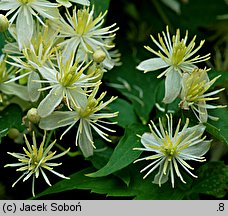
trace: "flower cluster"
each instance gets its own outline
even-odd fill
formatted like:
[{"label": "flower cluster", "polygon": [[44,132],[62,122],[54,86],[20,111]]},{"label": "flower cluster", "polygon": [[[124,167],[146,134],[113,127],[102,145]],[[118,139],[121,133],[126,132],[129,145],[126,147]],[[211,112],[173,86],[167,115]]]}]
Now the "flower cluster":
[{"label": "flower cluster", "polygon": [[210,53],[203,56],[195,55],[205,42],[201,41],[198,47],[195,47],[195,43],[196,35],[188,44],[188,30],[182,40],[180,36],[180,30],[177,29],[176,34],[171,37],[167,26],[166,33],[162,31],[162,36],[158,33],[158,41],[151,35],[152,40],[160,50],[156,51],[149,46],[145,46],[146,49],[154,54],[158,57],[142,61],[136,68],[145,72],[153,71],[166,68],[157,78],[165,77],[165,94],[163,102],[167,104],[171,103],[178,97],[180,98],[179,107],[184,110],[191,110],[199,121],[198,125],[188,128],[189,119],[187,119],[182,131],[179,131],[180,127],[180,120],[174,133],[172,116],[167,115],[168,123],[167,131],[163,126],[159,118],[159,124],[160,132],[152,120],[150,127],[151,133],[144,133],[141,137],[141,142],[144,147],[135,149],[155,153],[135,161],[150,160],[154,161],[143,169],[142,172],[149,169],[148,173],[143,178],[147,176],[157,168],[159,168],[159,172],[155,175],[153,183],[161,185],[167,181],[170,174],[172,186],[174,188],[174,173],[185,183],[178,166],[178,164],[191,175],[197,177],[189,171],[193,169],[185,160],[193,160],[202,162],[206,159],[202,156],[209,150],[210,145],[210,141],[204,141],[205,137],[201,138],[205,128],[204,124],[210,118],[214,120],[218,120],[218,118],[209,115],[207,109],[223,108],[227,106],[206,104],[207,102],[219,99],[216,95],[225,89],[218,89],[208,92],[208,91],[220,76],[218,76],[210,80],[208,74],[209,69],[201,69],[196,66],[197,63],[205,61],[210,58]]},{"label": "flower cluster", "polygon": [[[214,91],[210,93],[204,94],[209,88],[219,77],[215,78],[213,81],[209,81],[209,77],[208,77],[206,69],[200,70],[195,64],[200,62],[207,61],[210,57],[210,53],[203,56],[198,55],[193,57],[203,45],[205,41],[201,41],[198,47],[195,47],[195,42],[196,36],[194,36],[187,46],[188,32],[187,30],[185,36],[182,40],[180,34],[180,30],[177,28],[176,35],[170,36],[168,25],[165,32],[162,32],[163,37],[158,33],[158,42],[152,35],[151,37],[153,42],[157,45],[160,50],[156,51],[148,46],[144,46],[147,50],[158,56],[157,58],[151,58],[147,60],[142,61],[137,67],[138,70],[142,70],[145,72],[154,71],[160,69],[167,68],[157,77],[160,78],[165,75],[165,94],[163,102],[167,104],[172,103],[179,95],[182,100],[180,104],[180,108],[185,109],[191,107],[200,122],[206,122],[208,118],[207,110],[206,109],[223,107],[221,106],[216,106],[206,105],[206,101],[212,100],[210,98],[204,98],[218,93],[224,89]],[[191,97],[191,101],[185,101],[190,97]],[[200,91],[198,88],[198,85],[202,87]],[[198,92],[191,92],[197,89]],[[195,95],[190,95],[192,93]],[[199,78],[195,78],[198,76]],[[196,96],[196,98],[192,98]]]},{"label": "flower cluster", "polygon": [[[112,124],[117,123],[104,120],[117,116],[118,112],[112,113],[104,111],[110,103],[114,101],[117,97],[112,97],[104,101],[105,91],[97,97],[103,73],[120,64],[119,60],[120,54],[114,48],[115,33],[118,29],[115,24],[105,27],[103,25],[107,11],[95,17],[93,8],[88,0],[75,0],[51,2],[43,0],[1,0],[0,8],[7,11],[6,16],[2,15],[1,31],[8,29],[6,41],[0,61],[0,79],[1,103],[4,104],[4,97],[8,101],[15,96],[24,110],[28,110],[25,123],[29,121],[29,129],[39,129],[50,130],[67,127],[61,137],[71,129],[75,128],[76,132],[75,144],[79,147],[84,157],[92,156],[97,144],[93,140],[93,133],[95,132],[107,141],[111,141],[106,132],[114,132]],[[23,149],[27,155],[8,153],[18,158],[21,163],[17,166],[24,166],[18,170],[25,171],[21,178],[27,179],[33,175],[33,195],[34,193],[34,179],[41,172],[46,182],[50,185],[49,181],[44,173],[43,168],[53,172],[51,166],[57,165],[45,162],[57,157],[52,153],[48,156],[48,152],[54,144],[53,142],[44,152],[44,140],[38,149],[35,142],[31,148],[26,140],[28,150]],[[62,10],[59,12],[60,6]]]},{"label": "flower cluster", "polygon": [[[20,143],[23,149],[22,153],[6,152],[18,160],[16,163],[7,163],[4,167],[14,167],[21,175],[12,186],[13,188],[20,180],[25,181],[32,178],[32,195],[35,196],[35,182],[41,175],[47,184],[51,186],[47,173],[48,171],[64,179],[70,179],[64,175],[54,171],[54,168],[62,164],[51,161],[65,155],[73,156],[80,155],[97,167],[97,152],[101,152],[107,156],[112,152],[112,156],[105,167],[108,168],[113,158],[119,157],[121,146],[128,134],[126,132],[115,150],[107,143],[117,139],[113,135],[119,128],[115,126],[118,113],[113,111],[118,107],[122,110],[121,117],[128,118],[132,111],[128,113],[128,107],[134,107],[139,118],[132,117],[121,125],[131,129],[130,122],[134,123],[143,119],[142,125],[147,121],[135,105],[131,106],[127,103],[123,103],[123,108],[120,100],[110,105],[118,97],[107,94],[102,85],[103,74],[120,65],[120,53],[115,48],[115,37],[118,30],[116,23],[105,26],[105,18],[108,11],[98,13],[88,0],[58,0],[54,1],[38,0],[0,0],[0,8],[6,15],[0,14],[0,31],[5,40],[0,57],[0,110],[7,110],[9,104],[16,103],[19,111],[26,114],[19,117],[23,125],[9,125],[1,131],[16,143]],[[140,172],[146,171],[144,178],[158,170],[154,175],[153,183],[160,186],[170,180],[173,189],[177,183],[176,179],[183,183],[189,182],[183,174],[183,170],[196,179],[191,162],[204,162],[212,141],[206,139],[205,133],[208,119],[218,120],[217,116],[211,116],[209,110],[226,107],[222,105],[210,104],[219,99],[218,94],[225,89],[217,89],[215,85],[220,76],[210,78],[209,69],[197,67],[210,59],[210,54],[197,55],[205,41],[201,41],[196,46],[196,35],[190,41],[187,30],[183,39],[178,28],[175,34],[171,35],[167,26],[165,31],[158,35],[158,40],[151,36],[152,41],[159,50],[148,46],[144,47],[155,56],[138,64],[137,69],[146,72],[159,71],[157,78],[164,78],[164,97],[162,101],[165,105],[164,109],[158,101],[153,101],[149,107],[145,100],[144,88],[120,77],[116,77],[120,84],[112,82],[109,86],[125,91],[124,96],[134,100],[149,114],[148,109],[154,105],[164,114],[155,115],[149,126],[150,131],[139,134],[142,146],[133,149],[141,152],[143,156],[135,159],[131,146],[128,152],[129,161],[149,163]],[[174,106],[181,111],[181,118],[177,123],[175,118],[176,110],[169,110]],[[66,134],[74,139],[63,144]],[[172,9],[179,14],[180,10],[177,2]],[[52,152],[52,148],[58,148],[61,153]],[[162,0],[169,8],[171,4],[167,0]],[[153,92],[154,99],[162,92]],[[78,149],[74,152],[69,152],[72,146]],[[31,135],[32,145],[28,140]],[[189,115],[194,117],[191,122]],[[125,161],[120,162],[126,165]]]}]

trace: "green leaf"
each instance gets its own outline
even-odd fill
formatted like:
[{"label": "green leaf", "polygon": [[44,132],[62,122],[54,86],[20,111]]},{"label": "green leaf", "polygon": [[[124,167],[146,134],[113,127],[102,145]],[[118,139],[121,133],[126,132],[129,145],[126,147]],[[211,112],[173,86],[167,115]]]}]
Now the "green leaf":
[{"label": "green leaf", "polygon": [[138,158],[141,153],[141,151],[134,151],[133,148],[141,146],[139,137],[137,137],[137,133],[141,135],[145,130],[145,127],[141,125],[137,124],[134,124],[134,125],[127,127],[124,135],[114,150],[113,153],[108,162],[104,167],[97,171],[93,173],[87,174],[87,176],[92,177],[99,177],[106,176],[119,170],[120,170],[125,167],[132,163],[134,160]]},{"label": "green leaf", "polygon": [[198,179],[194,181],[192,185],[192,190],[191,188],[190,193],[200,193],[214,196],[218,198],[220,198],[224,197],[226,193],[226,189],[228,188],[228,169],[226,165],[222,162],[220,161],[218,162],[210,162],[202,166],[197,170],[196,174],[198,175]]},{"label": "green leaf", "polygon": [[99,194],[106,194],[107,196],[120,197],[131,197],[135,199],[146,200],[144,199],[163,200],[178,200],[184,198],[186,189],[186,184],[184,188],[180,182],[181,186],[174,189],[170,187],[170,181],[160,187],[152,183],[152,179],[154,178],[154,174],[143,180],[140,171],[141,168],[137,165],[129,165],[128,169],[132,177],[129,185],[127,185],[112,175],[104,177],[92,178],[85,176],[86,173],[95,171],[93,168],[87,168],[72,175],[71,175],[69,180],[64,179],[37,195],[36,194],[36,199],[49,194],[59,193],[61,192],[78,189],[89,190],[92,192]]},{"label": "green leaf", "polygon": [[115,175],[117,177],[118,177],[128,186],[129,186],[131,178],[130,173],[128,167],[125,167],[125,168],[118,171],[112,174]]},{"label": "green leaf", "polygon": [[138,121],[137,117],[134,111],[133,105],[122,99],[117,98],[119,99],[117,99],[108,106],[111,108],[112,112],[114,112],[118,111],[119,113],[117,117],[113,118],[112,117],[112,121],[114,121],[118,122],[118,125],[122,126],[120,127],[125,127],[128,125],[135,123],[139,122]]},{"label": "green leaf", "polygon": [[2,50],[4,46],[4,38],[3,33],[0,33],[0,56],[2,54]]},{"label": "green leaf", "polygon": [[[179,188],[171,188],[171,184],[172,183],[168,182],[164,184],[160,187],[157,185],[152,183],[152,181],[154,177],[154,176],[153,175],[144,179],[142,179],[142,176],[138,173],[135,178],[134,181],[135,181],[133,187],[132,185],[132,190],[135,191],[136,195],[134,199],[141,200],[179,200],[183,199],[185,195],[185,191]],[[152,176],[153,176],[153,178],[151,178]],[[182,184],[184,183],[179,183]]]},{"label": "green leaf", "polygon": [[22,110],[19,106],[15,104],[12,104],[7,107],[1,112],[0,113],[0,139],[5,136],[7,135],[9,129],[11,128],[15,128],[19,130],[19,131],[23,131],[24,127],[22,126],[22,122],[23,114]]},{"label": "green leaf", "polygon": [[204,123],[206,127],[206,131],[212,135],[212,136],[221,141],[227,144],[228,144],[228,140],[221,134],[220,129],[219,129],[211,124],[207,123]]},{"label": "green leaf", "polygon": [[206,127],[206,131],[219,140],[226,144],[228,144],[228,123],[227,125],[228,119],[228,109],[226,108],[219,108],[221,109],[211,110],[209,114],[220,118],[219,119],[218,121],[213,121],[211,120],[207,123],[205,123]]},{"label": "green leaf", "polygon": [[[103,140],[97,139],[95,141],[97,149],[95,150],[93,156],[88,158],[87,159],[91,161],[93,165],[96,169],[100,169],[106,165],[110,158],[113,152],[113,149],[110,147],[104,144]],[[127,185],[129,184],[130,180],[130,176],[128,171],[125,167],[125,169],[115,172],[114,175],[120,179]]]},{"label": "green leaf", "polygon": [[[133,199],[142,200],[178,200],[183,199],[186,193],[187,192],[184,192],[189,190],[191,184],[186,184],[188,185],[183,184],[179,179],[175,180],[176,186],[177,187],[173,188],[172,189],[170,181],[164,184],[160,187],[157,185],[152,183],[154,177],[156,173],[157,172],[155,172],[151,174],[145,179],[143,179],[143,175],[139,173],[142,168],[141,165],[135,164],[131,164],[128,168],[128,170],[131,174],[131,179],[130,184],[124,187],[117,187],[116,186],[115,191],[108,190],[108,195],[111,196],[132,196],[135,198]],[[191,183],[191,180],[189,180],[189,177],[187,178],[183,175],[187,183]]]},{"label": "green leaf", "polygon": [[96,149],[95,151],[94,149],[94,153],[92,157],[87,158],[87,160],[91,161],[93,165],[96,169],[99,169],[106,165],[106,164],[108,161],[113,152],[113,149],[110,147],[104,144],[103,140],[99,139],[95,139]]},{"label": "green leaf", "polygon": [[79,189],[92,190],[90,191],[99,194],[109,194],[115,195],[117,190],[123,191],[123,196],[134,196],[127,190],[125,190],[126,188],[125,184],[121,181],[114,177],[110,177],[92,178],[85,176],[86,173],[93,172],[94,170],[95,169],[90,167],[75,173],[75,174],[71,175],[69,180],[64,179],[57,183],[51,187],[50,187],[36,196],[36,199],[42,196],[50,194],[58,193],[70,190]]}]

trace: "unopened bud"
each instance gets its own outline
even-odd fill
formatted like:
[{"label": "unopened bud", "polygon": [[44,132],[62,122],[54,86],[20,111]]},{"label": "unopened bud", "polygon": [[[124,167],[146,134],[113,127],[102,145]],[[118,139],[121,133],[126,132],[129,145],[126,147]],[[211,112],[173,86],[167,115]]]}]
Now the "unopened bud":
[{"label": "unopened bud", "polygon": [[27,117],[29,121],[35,124],[39,123],[41,117],[38,115],[38,112],[36,108],[31,108],[27,113]]},{"label": "unopened bud", "polygon": [[15,139],[19,136],[20,132],[19,133],[18,129],[14,128],[10,128],[8,132],[8,137],[14,140]]},{"label": "unopened bud", "polygon": [[7,17],[1,14],[0,15],[0,32],[3,32],[7,30],[9,26],[9,22],[7,18],[5,18]]},{"label": "unopened bud", "polygon": [[93,53],[93,58],[95,62],[100,63],[103,61],[105,61],[103,60],[107,57],[106,56],[105,52],[101,50],[98,50]]}]

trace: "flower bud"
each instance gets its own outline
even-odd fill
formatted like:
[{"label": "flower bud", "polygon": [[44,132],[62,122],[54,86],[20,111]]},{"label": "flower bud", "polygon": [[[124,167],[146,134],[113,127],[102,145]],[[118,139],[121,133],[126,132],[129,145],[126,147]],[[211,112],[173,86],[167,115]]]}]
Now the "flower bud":
[{"label": "flower bud", "polygon": [[41,117],[38,115],[38,112],[36,108],[31,108],[27,113],[27,117],[29,121],[35,124],[39,123]]},{"label": "flower bud", "polygon": [[9,22],[7,18],[5,18],[7,17],[1,14],[0,15],[0,32],[3,32],[7,30],[9,26]]},{"label": "flower bud", "polygon": [[8,132],[8,136],[9,138],[14,140],[15,139],[19,136],[20,132],[19,133],[18,129],[14,128],[10,128]]},{"label": "flower bud", "polygon": [[106,58],[106,56],[105,52],[101,50],[98,50],[93,53],[93,58],[95,62],[100,63]]}]

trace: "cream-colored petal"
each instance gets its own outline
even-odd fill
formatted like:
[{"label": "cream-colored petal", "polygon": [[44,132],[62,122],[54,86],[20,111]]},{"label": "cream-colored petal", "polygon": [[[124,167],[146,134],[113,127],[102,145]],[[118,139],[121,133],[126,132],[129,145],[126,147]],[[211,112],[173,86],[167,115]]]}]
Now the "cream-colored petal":
[{"label": "cream-colored petal", "polygon": [[16,83],[10,83],[4,84],[3,82],[0,87],[1,91],[5,93],[5,94],[18,96],[20,98],[26,101],[30,100],[29,99],[29,96],[28,91],[26,86],[22,86]]},{"label": "cream-colored petal", "polygon": [[17,18],[16,25],[17,39],[20,51],[23,48],[29,47],[31,39],[33,34],[34,28],[34,23],[32,15],[26,6],[24,6],[19,9],[20,11]]},{"label": "cream-colored petal", "polygon": [[165,82],[165,98],[164,96],[163,102],[167,104],[171,103],[176,99],[180,92],[181,88],[181,77],[179,73],[173,68],[171,68],[170,71],[168,71]]},{"label": "cream-colored petal", "polygon": [[180,156],[182,153],[185,154],[185,158],[186,160],[188,159],[187,155],[198,157],[200,157],[207,153],[210,148],[211,144],[211,141],[207,140],[208,141],[203,141],[197,144],[184,149],[183,151],[182,149]]},{"label": "cream-colored petal", "polygon": [[164,68],[169,66],[165,61],[160,58],[150,58],[152,59],[145,60],[140,63],[136,68],[139,70],[141,70],[145,72],[158,70],[159,69]]},{"label": "cream-colored petal", "polygon": [[[159,147],[157,146],[161,146],[160,145],[157,141],[153,134],[151,133],[145,132],[147,133],[144,133],[141,137],[141,142],[145,148],[147,148],[153,150],[152,147],[152,146]],[[151,146],[151,147],[148,147],[148,145]]]},{"label": "cream-colored petal", "polygon": [[42,100],[37,109],[38,113],[41,117],[45,117],[51,114],[54,110],[60,103],[62,100],[64,93],[64,88],[63,90],[62,86],[55,86],[43,100]]},{"label": "cream-colored petal", "polygon": [[40,128],[47,130],[52,130],[60,127],[64,127],[68,125],[70,125],[74,122],[76,123],[78,119],[78,115],[76,112],[72,111],[56,111],[54,112],[48,116],[43,118],[41,118],[39,125]]},{"label": "cream-colored petal", "polygon": [[42,87],[41,84],[42,83],[36,82],[33,81],[40,80],[40,78],[38,74],[39,73],[37,73],[33,71],[33,72],[29,74],[27,88],[28,86],[28,90],[29,98],[32,102],[35,102],[39,99],[40,93],[41,92],[37,90]]},{"label": "cream-colored petal", "polygon": [[79,141],[78,143],[81,150],[84,156],[84,157],[88,157],[93,155],[93,147],[92,143],[93,141],[91,129],[90,125],[85,120],[81,120],[82,129],[81,134],[79,131]]}]

